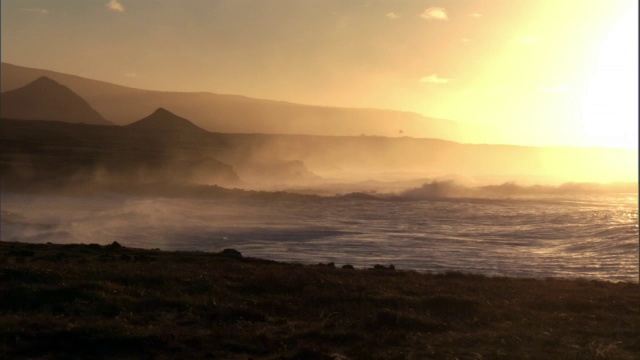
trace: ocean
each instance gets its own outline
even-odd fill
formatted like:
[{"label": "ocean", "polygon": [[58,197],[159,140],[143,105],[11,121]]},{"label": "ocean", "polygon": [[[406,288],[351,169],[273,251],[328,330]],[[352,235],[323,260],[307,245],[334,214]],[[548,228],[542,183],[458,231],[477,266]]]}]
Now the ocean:
[{"label": "ocean", "polygon": [[1,240],[36,243],[90,243],[107,244],[117,241],[124,246],[166,250],[210,251],[217,252],[227,248],[237,249],[245,256],[309,264],[334,262],[338,266],[349,264],[359,268],[393,264],[397,269],[431,272],[459,271],[483,274],[491,276],[584,278],[614,281],[638,281],[638,194],[559,195],[506,199],[458,198],[442,198],[421,200],[400,198],[376,199],[340,197],[287,197],[220,199],[152,198],[109,194],[84,197],[2,193]]}]

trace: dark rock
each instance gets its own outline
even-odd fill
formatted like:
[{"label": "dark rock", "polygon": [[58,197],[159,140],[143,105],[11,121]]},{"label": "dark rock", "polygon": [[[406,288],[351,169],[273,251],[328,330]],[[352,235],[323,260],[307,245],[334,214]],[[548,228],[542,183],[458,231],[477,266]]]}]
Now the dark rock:
[{"label": "dark rock", "polygon": [[116,241],[113,242],[113,243],[107,246],[110,249],[120,249],[123,247]]},{"label": "dark rock", "polygon": [[326,263],[321,263],[317,264],[317,266],[326,267],[336,268],[335,267],[335,263],[333,262],[332,262],[325,264]]},{"label": "dark rock", "polygon": [[144,255],[136,255],[138,256],[134,256],[133,259],[136,262],[148,262],[155,261],[158,259],[155,257]]},{"label": "dark rock", "polygon": [[375,266],[374,264],[373,270],[383,270],[394,271],[396,270],[394,265],[392,264],[387,267],[383,266],[385,265],[376,264]]},{"label": "dark rock", "polygon": [[243,258],[242,254],[238,251],[234,249],[224,249],[221,254],[227,257],[235,258],[239,259]]},{"label": "dark rock", "polygon": [[7,254],[11,256],[22,257],[30,257],[35,255],[35,252],[31,250],[12,250]]}]

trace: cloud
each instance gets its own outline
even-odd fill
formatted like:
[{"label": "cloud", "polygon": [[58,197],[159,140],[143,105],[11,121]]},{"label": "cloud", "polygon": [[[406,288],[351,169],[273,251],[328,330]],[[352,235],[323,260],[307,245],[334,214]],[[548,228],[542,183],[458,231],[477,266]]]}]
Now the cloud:
[{"label": "cloud", "polygon": [[400,17],[400,16],[393,12],[390,12],[385,15],[388,19],[394,20]]},{"label": "cloud", "polygon": [[471,42],[470,41],[470,39],[466,38],[462,38],[461,41],[465,43]]},{"label": "cloud", "polygon": [[106,6],[109,10],[121,12],[124,12],[124,7],[120,1],[116,0],[110,0],[106,5]]},{"label": "cloud", "polygon": [[479,18],[483,16],[482,14],[478,13],[471,13],[468,15],[475,18]]},{"label": "cloud", "polygon": [[437,7],[430,7],[425,10],[420,16],[425,19],[430,20],[448,20],[447,12],[445,8]]},{"label": "cloud", "polygon": [[434,74],[420,78],[420,82],[426,83],[439,84],[445,84],[451,81],[451,79],[445,78],[439,78],[437,74]]},{"label": "cloud", "polygon": [[21,10],[28,12],[34,12],[42,14],[48,14],[49,12],[49,10],[44,8],[24,8]]},{"label": "cloud", "polygon": [[125,73],[126,78],[127,77],[129,77],[133,78],[138,76],[137,73],[133,72],[129,72]]}]

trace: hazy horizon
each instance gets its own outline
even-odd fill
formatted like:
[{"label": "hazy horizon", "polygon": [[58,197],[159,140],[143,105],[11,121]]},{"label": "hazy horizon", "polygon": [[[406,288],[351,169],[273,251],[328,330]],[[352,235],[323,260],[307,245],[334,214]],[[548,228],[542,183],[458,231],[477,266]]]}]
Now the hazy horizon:
[{"label": "hazy horizon", "polygon": [[624,0],[583,2],[570,0],[548,2],[532,1],[365,1],[359,2],[327,1],[165,1],[161,3],[144,1],[10,1],[2,1],[2,61],[16,65],[50,70],[140,89],[227,94],[330,107],[389,109],[414,112],[427,117],[456,121],[501,134],[481,134],[477,136],[499,135],[515,145],[637,148],[637,62],[637,2]]},{"label": "hazy horizon", "polygon": [[[51,134],[62,131],[65,139],[47,138],[38,142],[44,149],[67,149],[58,154],[65,156],[92,148],[99,152],[86,154],[95,163],[91,166],[77,164],[77,170],[61,161],[59,169],[68,168],[71,178],[83,177],[96,171],[97,177],[88,176],[87,181],[127,179],[135,183],[141,180],[188,181],[198,184],[234,186],[275,190],[288,189],[292,185],[317,187],[323,182],[391,179],[401,180],[457,178],[477,184],[494,185],[516,181],[521,184],[557,184],[565,182],[592,182],[637,181],[637,149],[621,149],[561,147],[528,147],[508,145],[469,145],[441,140],[440,135],[422,139],[406,136],[357,136],[352,132],[364,129],[391,132],[421,119],[408,119],[383,111],[359,112],[347,109],[325,112],[313,107],[256,100],[238,102],[223,96],[202,97],[197,94],[175,93],[171,96],[158,92],[126,89],[85,79],[27,68],[15,69],[6,64],[1,75],[12,86],[28,77],[37,79],[20,88],[2,93],[4,125],[8,141],[15,141],[23,135],[25,141],[33,142],[40,131]],[[80,96],[55,80],[40,77],[43,73],[58,78],[72,88],[91,88],[101,101],[90,95],[89,102],[98,100],[101,110],[124,110],[130,108],[145,115],[133,115],[133,122],[114,122],[127,129],[72,127],[46,123],[20,124],[23,120],[54,120],[79,123],[110,124]],[[39,152],[32,147],[24,153],[10,146],[5,153],[6,165],[19,172],[53,166],[50,160],[38,166]],[[147,103],[146,109],[168,104],[190,114],[182,117],[164,109],[147,114],[139,103]],[[276,135],[282,131],[297,129],[301,133],[312,133],[313,128],[335,132],[323,137],[288,134]],[[241,127],[246,134],[224,134],[223,126],[228,125],[228,120]],[[195,123],[191,122],[194,108],[210,116]],[[95,155],[105,153],[128,154],[126,161]],[[137,147],[159,154],[150,157],[133,150]],[[450,124],[434,122],[432,131]],[[350,136],[336,136],[336,131],[351,131]],[[28,153],[32,163],[30,167],[22,161]],[[255,134],[258,129],[268,130],[266,135]],[[32,130],[19,136],[24,126]],[[206,133],[196,123],[214,132]],[[381,127],[383,120],[392,128]]]}]

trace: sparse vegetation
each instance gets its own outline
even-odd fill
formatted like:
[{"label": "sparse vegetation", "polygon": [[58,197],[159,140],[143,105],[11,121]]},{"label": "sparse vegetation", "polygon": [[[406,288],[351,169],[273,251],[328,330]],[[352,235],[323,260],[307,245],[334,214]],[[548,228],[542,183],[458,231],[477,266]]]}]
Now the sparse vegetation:
[{"label": "sparse vegetation", "polygon": [[636,284],[580,280],[496,278],[460,273],[424,274],[381,266],[378,271],[345,267],[333,264],[299,265],[247,258],[231,248],[218,253],[190,253],[132,249],[121,246],[32,244],[0,242],[0,354],[7,358],[68,359],[80,358],[103,359],[111,358],[268,359],[551,359],[636,359],[640,354],[640,287]]}]

